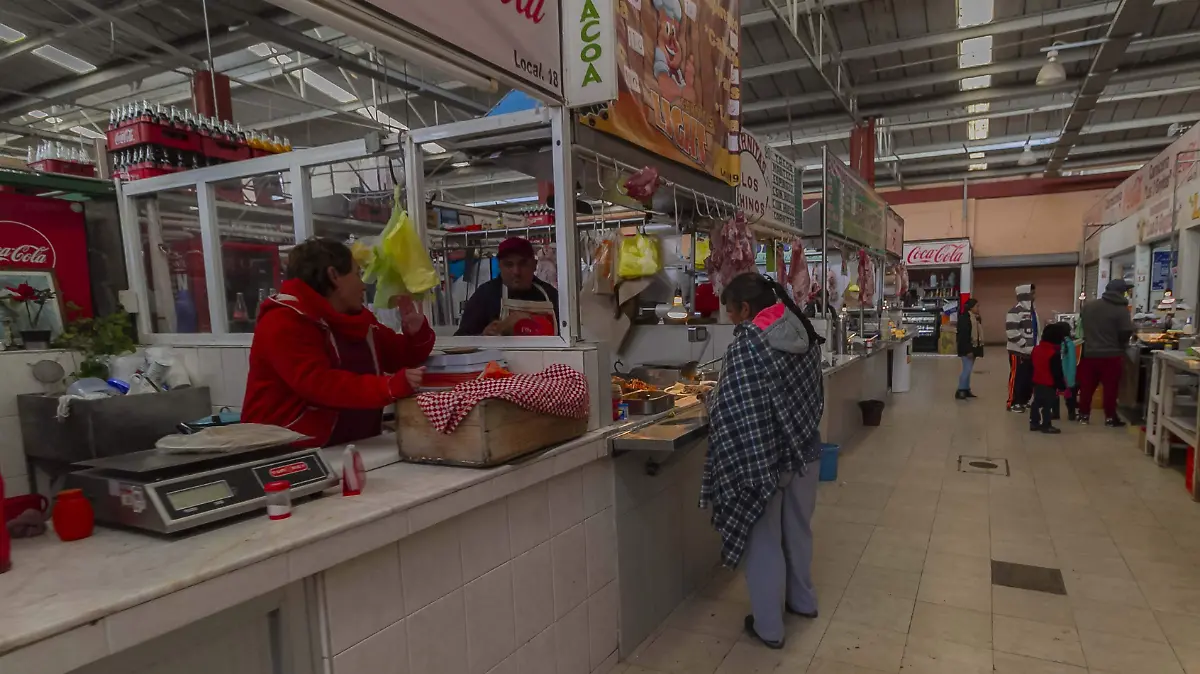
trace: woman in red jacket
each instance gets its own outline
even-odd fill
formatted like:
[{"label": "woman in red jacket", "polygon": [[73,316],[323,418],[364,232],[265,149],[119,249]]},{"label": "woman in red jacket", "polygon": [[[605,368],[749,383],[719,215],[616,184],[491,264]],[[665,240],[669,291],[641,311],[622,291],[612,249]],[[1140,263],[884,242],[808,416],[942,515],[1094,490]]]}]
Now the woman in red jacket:
[{"label": "woman in red jacket", "polygon": [[433,348],[436,336],[423,316],[414,311],[403,317],[401,335],[380,324],[372,312],[364,308],[365,285],[348,246],[329,238],[313,238],[293,248],[288,256],[287,277],[278,294],[265,300],[259,309],[249,362],[249,369],[242,421],[282,426],[311,437],[303,446],[327,446],[352,442],[381,434],[383,407],[414,393],[422,380],[424,362]]}]

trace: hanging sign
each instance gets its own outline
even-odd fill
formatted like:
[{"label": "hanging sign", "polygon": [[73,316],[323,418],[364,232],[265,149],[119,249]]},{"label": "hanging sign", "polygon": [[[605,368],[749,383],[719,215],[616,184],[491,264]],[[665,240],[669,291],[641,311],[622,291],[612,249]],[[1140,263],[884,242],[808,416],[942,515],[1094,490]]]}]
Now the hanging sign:
[{"label": "hanging sign", "polygon": [[614,102],[582,115],[582,122],[674,161],[717,177],[732,186],[739,181],[738,133],[741,107],[739,45],[740,9],[738,0],[614,0],[618,5],[615,29],[619,94]]},{"label": "hanging sign", "polygon": [[739,136],[740,158],[740,180],[737,190],[738,205],[750,223],[761,222],[794,228],[796,219],[794,185],[795,164],[773,148],[761,142],[759,138],[744,129]]},{"label": "hanging sign", "polygon": [[898,256],[902,255],[904,246],[904,219],[889,207],[886,212],[886,220],[885,241],[884,250]]},{"label": "hanging sign", "polygon": [[955,240],[923,241],[904,244],[903,260],[909,268],[920,267],[942,267],[966,265],[971,263],[971,249],[969,240],[965,239]]},{"label": "hanging sign", "polygon": [[[562,35],[558,1],[552,0],[440,0],[436,2],[412,2],[408,0],[364,0],[369,4],[396,17],[398,22],[409,24],[536,87],[561,98],[563,93],[562,72],[563,60],[560,45]],[[289,0],[276,3],[303,16],[306,3]],[[319,21],[322,17],[307,17]]]},{"label": "hanging sign", "polygon": [[614,26],[616,16],[612,0],[563,0],[565,98],[569,107],[580,107],[606,103],[617,98],[617,50]]},{"label": "hanging sign", "polygon": [[856,242],[877,250],[883,249],[885,241],[885,214],[887,206],[883,199],[868,186],[848,167],[830,153],[827,157],[824,175],[824,196],[828,229]]}]

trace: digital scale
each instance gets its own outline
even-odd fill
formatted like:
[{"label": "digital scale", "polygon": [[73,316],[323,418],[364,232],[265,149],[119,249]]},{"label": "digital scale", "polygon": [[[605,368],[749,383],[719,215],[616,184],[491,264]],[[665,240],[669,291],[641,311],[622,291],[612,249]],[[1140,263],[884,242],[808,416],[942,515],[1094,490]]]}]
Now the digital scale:
[{"label": "digital scale", "polygon": [[77,463],[89,468],[66,475],[66,487],[81,489],[92,504],[97,522],[165,534],[172,534],[265,508],[265,484],[279,480],[290,482],[292,499],[317,493],[339,482],[318,449],[297,450],[289,445],[235,452],[198,454],[165,453],[154,449]]}]

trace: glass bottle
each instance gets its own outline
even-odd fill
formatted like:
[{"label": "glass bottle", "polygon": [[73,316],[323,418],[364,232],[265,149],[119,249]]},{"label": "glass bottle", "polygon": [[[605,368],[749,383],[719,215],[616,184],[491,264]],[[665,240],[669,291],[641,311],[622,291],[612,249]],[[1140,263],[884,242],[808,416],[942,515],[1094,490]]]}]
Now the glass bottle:
[{"label": "glass bottle", "polygon": [[236,295],[234,305],[232,312],[232,320],[237,321],[244,321],[248,320],[248,313],[243,293],[239,292]]}]

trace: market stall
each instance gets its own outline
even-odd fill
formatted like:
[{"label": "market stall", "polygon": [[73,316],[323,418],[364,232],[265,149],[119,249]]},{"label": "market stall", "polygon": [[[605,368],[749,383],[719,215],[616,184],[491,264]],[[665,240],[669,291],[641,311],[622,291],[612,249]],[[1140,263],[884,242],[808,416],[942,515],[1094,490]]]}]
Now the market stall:
[{"label": "market stall", "polygon": [[953,332],[950,328],[957,319],[958,311],[970,296],[972,271],[971,246],[969,239],[954,239],[905,242],[903,257],[908,273],[908,291],[904,298],[905,321],[914,325],[917,331],[913,349],[925,353],[955,353],[944,345],[953,343]]}]

